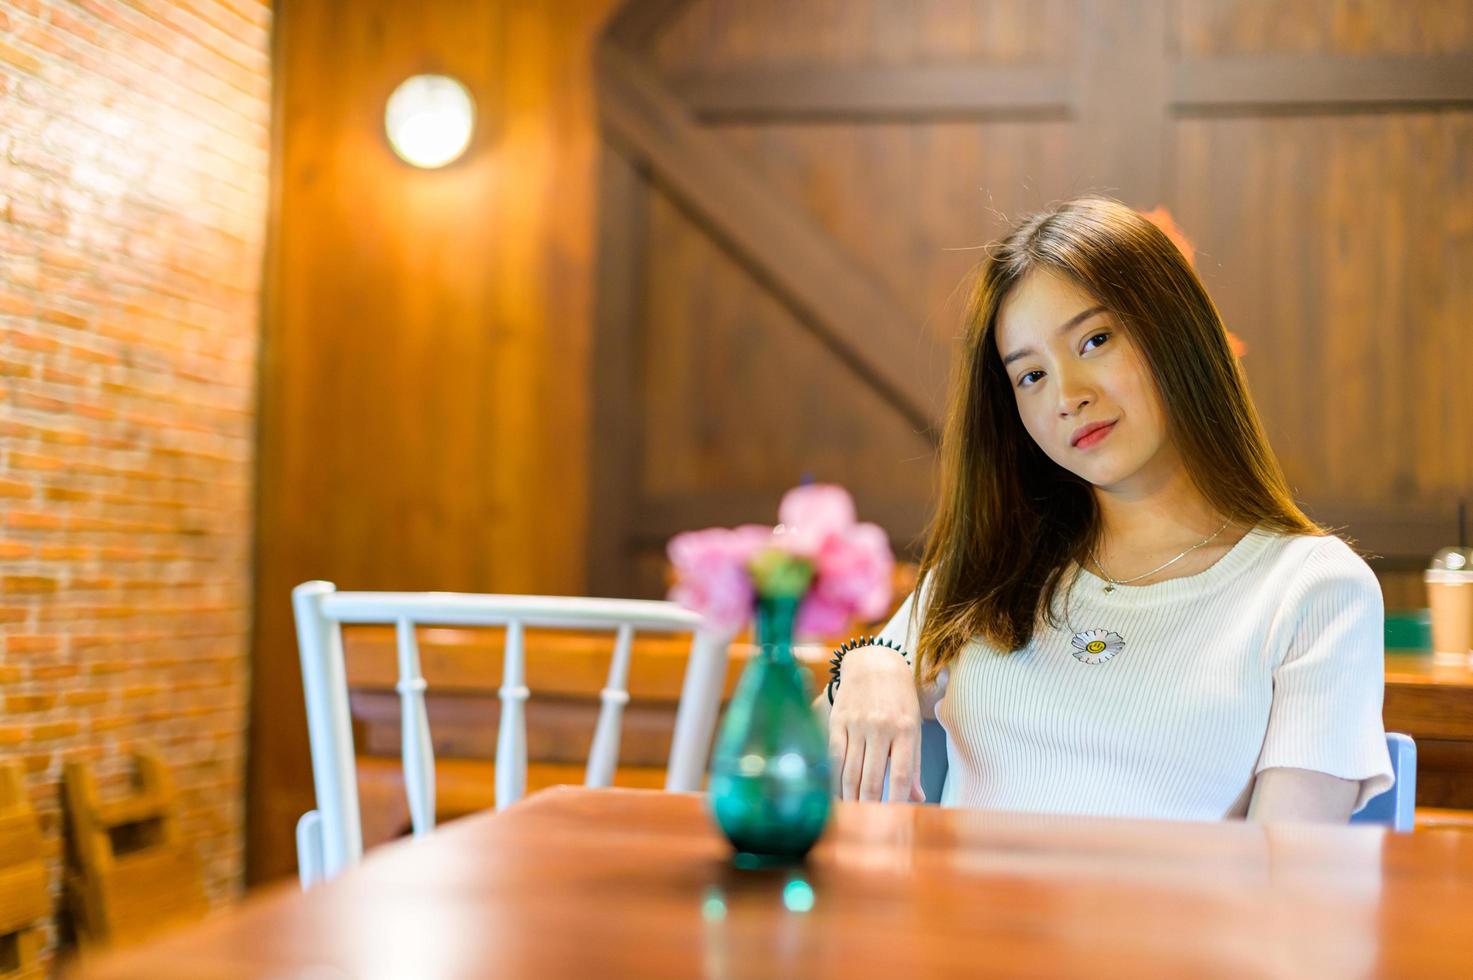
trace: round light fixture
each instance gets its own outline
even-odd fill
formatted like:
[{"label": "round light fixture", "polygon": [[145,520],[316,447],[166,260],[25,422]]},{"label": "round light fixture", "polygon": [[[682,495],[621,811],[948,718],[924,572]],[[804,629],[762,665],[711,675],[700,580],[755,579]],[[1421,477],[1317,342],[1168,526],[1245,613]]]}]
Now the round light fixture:
[{"label": "round light fixture", "polygon": [[474,125],[474,103],[467,89],[459,81],[444,75],[418,75],[409,78],[398,86],[388,100],[385,115],[386,132],[391,145],[398,156],[415,167],[439,168],[458,158],[469,144]]}]

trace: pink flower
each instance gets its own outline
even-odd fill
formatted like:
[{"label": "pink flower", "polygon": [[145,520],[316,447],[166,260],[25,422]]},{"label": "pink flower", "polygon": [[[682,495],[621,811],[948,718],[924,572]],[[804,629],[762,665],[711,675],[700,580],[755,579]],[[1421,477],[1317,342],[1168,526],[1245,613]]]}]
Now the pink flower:
[{"label": "pink flower", "polygon": [[747,525],[732,529],[714,528],[677,534],[668,544],[668,554],[676,576],[669,598],[700,613],[713,628],[735,632],[749,622],[760,582],[764,597],[802,596],[794,629],[799,635],[831,637],[844,632],[856,618],[873,622],[889,610],[894,562],[886,533],[873,523],[857,524],[853,498],[838,485],[811,484],[793,489],[785,495],[779,509],[780,527]]},{"label": "pink flower", "polygon": [[779,519],[782,530],[778,537],[778,545],[792,553],[811,558],[816,556],[831,535],[843,532],[855,524],[856,514],[853,499],[843,487],[832,484],[808,484],[791,489],[784,495],[779,508]]},{"label": "pink flower", "polygon": [[891,602],[894,561],[886,533],[872,522],[855,525],[826,539],[817,557],[817,574],[811,594],[825,602],[847,609],[851,618],[874,620],[885,615]]},{"label": "pink flower", "polygon": [[811,637],[832,637],[840,635],[847,629],[853,618],[851,609],[815,591],[810,591],[800,604],[794,626],[795,633],[800,636]]},{"label": "pink flower", "polygon": [[735,631],[743,626],[751,614],[755,594],[747,563],[755,552],[769,543],[772,537],[772,529],[759,525],[745,525],[734,529],[714,528],[677,534],[669,541],[667,553],[676,573],[676,582],[669,594],[670,599],[703,615],[713,627]]}]

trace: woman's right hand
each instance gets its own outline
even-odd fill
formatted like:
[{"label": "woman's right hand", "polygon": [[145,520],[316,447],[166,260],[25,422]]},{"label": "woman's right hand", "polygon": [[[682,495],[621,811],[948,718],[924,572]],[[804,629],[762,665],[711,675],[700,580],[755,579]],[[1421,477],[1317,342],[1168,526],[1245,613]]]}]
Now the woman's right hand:
[{"label": "woman's right hand", "polygon": [[881,800],[886,768],[889,763],[889,800],[921,802],[925,799],[919,782],[920,708],[911,668],[897,652],[886,647],[868,646],[849,651],[842,660],[841,677],[828,718],[830,754],[836,772],[840,773],[840,797],[845,800]]}]

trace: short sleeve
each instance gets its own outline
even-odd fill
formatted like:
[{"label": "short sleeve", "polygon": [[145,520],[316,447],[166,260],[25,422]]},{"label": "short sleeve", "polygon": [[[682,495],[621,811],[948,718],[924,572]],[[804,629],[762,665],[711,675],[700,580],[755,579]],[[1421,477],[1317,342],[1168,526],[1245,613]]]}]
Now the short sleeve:
[{"label": "short sleeve", "polygon": [[1367,565],[1341,540],[1329,536],[1316,545],[1286,595],[1285,622],[1290,625],[1283,656],[1273,671],[1273,692],[1266,736],[1254,774],[1277,767],[1306,769],[1361,783],[1354,810],[1392,786],[1393,778],[1382,718],[1384,686],[1384,607],[1379,584]]},{"label": "short sleeve", "polygon": [[[921,588],[913,592],[905,599],[886,625],[877,635],[881,639],[888,640],[899,645],[909,658],[914,672],[918,673],[919,662],[918,651],[924,607],[918,613],[914,610],[917,602],[924,603],[927,584],[923,582]],[[948,673],[944,668],[936,684],[918,688],[923,717],[933,718],[936,704],[944,693]]]}]

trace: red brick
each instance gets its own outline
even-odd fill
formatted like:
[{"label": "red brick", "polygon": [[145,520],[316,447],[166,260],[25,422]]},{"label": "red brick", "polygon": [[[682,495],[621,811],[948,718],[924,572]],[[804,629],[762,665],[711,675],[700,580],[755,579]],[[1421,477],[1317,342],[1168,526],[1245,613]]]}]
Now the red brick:
[{"label": "red brick", "polygon": [[[40,311],[39,316],[44,321],[58,325],[78,329],[84,329],[87,325],[86,318],[55,308],[48,308]],[[43,261],[47,253],[43,249]]]},{"label": "red brick", "polygon": [[53,353],[61,349],[61,345],[53,339],[39,334],[18,330],[10,330],[5,333],[4,337],[7,342],[13,346],[21,349],[44,353]]},{"label": "red brick", "polygon": [[43,372],[42,379],[48,383],[80,386],[87,384],[89,380],[86,376],[48,366]]},{"label": "red brick", "polygon": [[82,728],[77,721],[63,721],[35,724],[30,727],[29,740],[38,741],[67,738],[77,734]]},{"label": "red brick", "polygon": [[25,470],[42,471],[56,471],[68,469],[68,460],[59,457],[12,451],[9,458],[12,466]]},{"label": "red brick", "polygon": [[[12,198],[9,207],[9,215],[11,222],[17,225],[54,235],[64,235],[67,229],[65,217],[57,212],[37,207],[25,198]],[[4,62],[7,48],[4,42],[0,40],[0,62]]]},{"label": "red brick", "polygon": [[[44,494],[47,500],[59,502],[76,502],[92,499],[94,495],[85,491],[80,491],[62,487],[47,487]],[[75,550],[72,554],[76,554]]]},{"label": "red brick", "polygon": [[[41,547],[39,557],[47,561],[79,561],[87,559],[92,553],[93,549],[84,546],[70,545],[52,545],[46,544]],[[51,492],[48,488],[48,499]]]},{"label": "red brick", "polygon": [[58,696],[54,694],[35,694],[31,695],[10,695],[6,697],[5,702],[6,711],[11,714],[30,713],[44,711],[53,707],[58,702]]},{"label": "red brick", "polygon": [[11,653],[24,653],[47,652],[58,650],[62,647],[62,637],[54,634],[14,634],[4,638],[5,648]]},{"label": "red brick", "polygon": [[63,524],[62,518],[54,514],[37,512],[23,512],[13,511],[7,515],[6,522],[7,526],[16,529],[39,530],[52,530],[61,528]]},{"label": "red brick", "polygon": [[68,690],[61,695],[61,702],[67,707],[89,707],[106,702],[110,696],[109,692],[97,690]]},{"label": "red brick", "polygon": [[78,676],[80,671],[77,665],[73,664],[34,665],[30,671],[31,678],[38,680],[59,680],[72,678]]},{"label": "red brick", "polygon": [[29,392],[22,391],[14,393],[12,400],[17,405],[24,408],[40,411],[59,413],[66,412],[70,406],[64,401],[39,395]]},{"label": "red brick", "polygon": [[39,576],[5,575],[0,580],[0,585],[6,594],[27,593],[38,593],[55,592],[59,586],[54,578]]},{"label": "red brick", "polygon": [[0,39],[0,63],[5,63],[25,73],[32,74],[38,73],[41,67],[40,62],[32,56],[23,52]]},{"label": "red brick", "polygon": [[15,499],[28,499],[34,496],[35,488],[30,484],[17,481],[0,479],[0,497]]},{"label": "red brick", "polygon": [[0,290],[0,315],[7,315],[19,317],[33,316],[35,309],[34,302],[12,291]]}]

